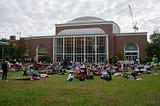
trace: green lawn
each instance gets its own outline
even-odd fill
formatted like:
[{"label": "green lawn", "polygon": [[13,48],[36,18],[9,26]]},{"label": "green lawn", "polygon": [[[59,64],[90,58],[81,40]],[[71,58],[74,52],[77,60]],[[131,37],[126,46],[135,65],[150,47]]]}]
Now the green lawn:
[{"label": "green lawn", "polygon": [[67,75],[53,75],[49,78],[45,78],[40,80],[32,81],[21,81],[15,80],[15,77],[20,76],[22,76],[22,72],[10,72],[8,78],[9,82],[0,82],[0,106],[160,106],[160,71],[158,76],[154,76],[153,74],[145,74],[141,76],[144,80],[139,80],[132,81],[134,80],[128,80],[121,77],[113,77],[113,81],[108,81],[102,80],[99,76],[95,76],[93,80],[88,80],[84,82],[80,82],[79,80],[75,80],[74,82],[70,82],[66,81]]}]

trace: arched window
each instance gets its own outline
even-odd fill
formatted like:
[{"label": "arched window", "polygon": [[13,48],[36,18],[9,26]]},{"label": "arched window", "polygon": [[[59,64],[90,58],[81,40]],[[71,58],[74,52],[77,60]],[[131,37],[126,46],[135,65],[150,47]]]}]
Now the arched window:
[{"label": "arched window", "polygon": [[39,45],[41,46],[38,46],[36,51],[36,55],[38,58],[38,60],[42,58],[47,56],[47,48],[43,45]]},{"label": "arched window", "polygon": [[38,55],[41,56],[45,56],[47,53],[47,49],[44,45],[40,45],[38,48]]},{"label": "arched window", "polygon": [[126,44],[126,46],[124,47],[124,51],[126,59],[129,60],[136,60],[139,56],[139,50],[138,46],[134,43],[130,43]]}]

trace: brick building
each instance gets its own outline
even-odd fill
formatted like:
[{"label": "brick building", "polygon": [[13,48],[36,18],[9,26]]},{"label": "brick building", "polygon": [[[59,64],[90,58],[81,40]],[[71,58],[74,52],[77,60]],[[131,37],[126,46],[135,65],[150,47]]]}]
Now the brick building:
[{"label": "brick building", "polygon": [[120,53],[128,60],[134,60],[141,57],[145,57],[147,53],[143,50],[146,48],[147,44],[147,34],[146,32],[126,33],[122,33],[120,32],[120,28],[115,22],[111,21],[107,21],[103,19],[96,17],[79,17],[67,22],[63,24],[56,24],[56,35],[52,36],[34,37],[25,38],[28,53],[29,57],[37,57],[41,56],[46,55],[53,59],[53,61],[61,61],[64,59],[68,59],[73,61],[74,62],[83,62],[85,61],[93,63],[98,63],[105,62],[110,58],[117,55],[119,53]]}]

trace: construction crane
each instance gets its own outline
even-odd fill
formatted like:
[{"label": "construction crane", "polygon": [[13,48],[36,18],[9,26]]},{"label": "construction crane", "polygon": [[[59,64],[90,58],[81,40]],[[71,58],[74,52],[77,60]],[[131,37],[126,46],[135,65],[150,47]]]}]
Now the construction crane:
[{"label": "construction crane", "polygon": [[136,23],[133,17],[132,11],[130,5],[128,4],[130,12],[130,14],[132,19],[133,29],[135,33],[138,29],[137,24],[137,21]]}]

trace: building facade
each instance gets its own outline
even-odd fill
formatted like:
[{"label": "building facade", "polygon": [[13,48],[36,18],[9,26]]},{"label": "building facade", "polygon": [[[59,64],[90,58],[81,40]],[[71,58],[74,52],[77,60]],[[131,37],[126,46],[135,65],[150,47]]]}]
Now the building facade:
[{"label": "building facade", "polygon": [[53,36],[42,36],[38,37],[40,36],[32,37],[33,36],[25,38],[26,52],[27,52],[26,55],[28,57],[31,59],[35,60],[36,61],[37,61],[42,57],[44,56],[50,58],[52,61],[53,55]]},{"label": "building facade", "polygon": [[[98,63],[102,63],[106,62],[110,58],[111,58],[119,53],[123,55],[125,59],[130,60],[134,60],[138,58],[145,57],[147,53],[143,50],[146,48],[147,44],[147,34],[146,32],[126,33],[122,33],[120,32],[120,28],[115,22],[111,21],[107,21],[103,19],[96,17],[80,17],[75,19],[74,19],[63,24],[56,24],[56,35],[54,36],[42,37],[32,37],[28,38],[28,41],[26,38],[26,44],[28,48],[28,52],[29,56],[33,58],[35,56],[37,57],[45,55],[50,56],[53,60],[54,61],[59,62],[63,60],[64,59],[71,60],[74,62],[81,62]],[[31,46],[28,45],[33,45]]]}]

